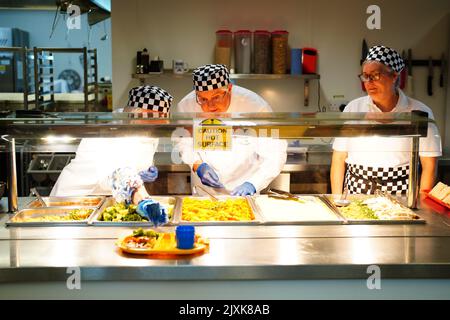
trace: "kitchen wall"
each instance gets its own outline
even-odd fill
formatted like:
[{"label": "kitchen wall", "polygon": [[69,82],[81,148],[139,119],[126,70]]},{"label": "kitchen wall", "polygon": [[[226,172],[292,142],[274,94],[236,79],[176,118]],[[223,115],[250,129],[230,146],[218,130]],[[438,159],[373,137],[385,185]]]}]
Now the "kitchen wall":
[{"label": "kitchen wall", "polygon": [[[67,33],[66,23],[62,15],[59,17],[54,34],[50,37],[55,11],[41,10],[12,10],[0,9],[0,27],[5,27],[18,28],[23,30],[29,32],[30,42],[30,47],[82,47],[97,48],[98,58],[98,67],[99,79],[106,76],[111,78],[112,70],[111,39],[111,18],[92,26],[89,30],[86,14],[81,16],[81,30],[73,29]],[[58,53],[55,58],[55,72],[56,76],[65,69],[73,69],[78,72],[81,78],[83,77],[83,68],[79,58],[81,54],[74,54]],[[105,34],[105,30],[108,35],[108,39],[104,41],[99,40]]]},{"label": "kitchen wall", "polygon": [[[274,1],[264,0],[236,0],[220,1],[198,0],[185,1],[167,0],[136,0],[124,1],[112,0],[113,101],[115,109],[125,105],[129,88],[139,85],[138,80],[130,78],[135,68],[135,52],[147,46],[151,57],[160,56],[164,61],[164,66],[170,68],[172,59],[183,59],[192,67],[213,62],[215,31],[222,28],[236,29],[285,29],[289,31],[289,42],[291,47],[313,46],[319,50],[318,71],[321,77],[319,89],[316,81],[312,81],[310,107],[303,107],[303,88],[301,80],[254,80],[238,81],[238,83],[259,93],[270,102],[275,111],[316,111],[318,103],[317,93],[320,89],[320,106],[337,105],[363,95],[357,76],[360,72],[361,44],[364,37],[370,45],[382,44],[394,47],[399,51],[411,48],[415,59],[427,59],[430,55],[437,59],[445,52],[448,58],[450,33],[450,0],[433,0],[429,1],[415,0],[379,1],[363,0],[292,0]],[[426,87],[427,67],[418,67],[413,69],[415,97],[431,107],[445,141],[445,147],[450,153],[450,132],[444,129],[450,125],[448,111],[450,102],[447,98],[448,81],[445,88],[438,87],[439,68],[434,68],[434,96],[427,96]],[[189,78],[156,77],[149,79],[148,83],[162,86],[174,95],[176,104],[193,86]],[[377,4],[381,9],[381,30],[367,30],[366,20],[369,16],[366,12],[367,6]]]}]

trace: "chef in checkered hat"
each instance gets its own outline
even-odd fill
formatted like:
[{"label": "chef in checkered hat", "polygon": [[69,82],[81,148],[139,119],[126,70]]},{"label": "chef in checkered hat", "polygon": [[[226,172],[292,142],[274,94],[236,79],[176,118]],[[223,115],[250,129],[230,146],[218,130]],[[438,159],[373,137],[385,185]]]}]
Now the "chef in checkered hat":
[{"label": "chef in checkered hat", "polygon": [[[158,145],[158,138],[142,137],[127,137],[113,138],[103,137],[101,138],[86,138],[82,139],[77,149],[75,158],[64,168],[51,192],[52,196],[110,195],[116,191],[124,200],[137,202],[148,196],[143,183],[156,181],[158,174],[158,170],[153,164],[154,154]],[[155,86],[140,86],[129,90],[129,100],[127,106],[118,112],[132,113],[140,118],[167,118],[173,98],[168,92]],[[127,190],[135,193],[127,195],[131,197],[136,193],[135,199],[127,198],[122,190],[113,190],[111,185],[117,186],[121,185],[116,179],[112,183],[111,178],[115,171],[114,178],[119,177],[117,169],[122,169],[123,175],[137,177]]]},{"label": "chef in checkered hat", "polygon": [[260,112],[271,112],[272,110],[268,103],[259,95],[249,90],[231,83],[228,70],[225,65],[215,64],[209,64],[193,70],[193,81],[194,89],[180,101],[177,107],[177,112],[225,112],[229,113]]},{"label": "chef in checkered hat", "polygon": [[[409,163],[411,148],[411,138],[383,137],[370,136],[357,138],[336,138],[333,144],[333,153],[330,177],[333,194],[340,194],[345,187],[350,193],[361,194],[373,194],[377,189],[392,194],[404,194],[408,191]],[[363,83],[368,95],[351,101],[345,108],[344,112],[389,113],[400,112],[409,112],[416,110],[427,112],[430,119],[434,119],[432,109],[421,102],[406,96],[399,87],[400,73],[405,66],[404,61],[394,49],[384,46],[373,46],[370,50],[362,66],[362,73],[358,76]],[[420,138],[419,154],[422,171],[420,179],[420,191],[432,189],[436,178],[437,158],[442,155],[441,141],[438,129],[434,123],[429,123],[427,136]]]},{"label": "chef in checkered hat", "polygon": [[[183,139],[178,145],[182,160],[191,166],[191,185],[194,194],[204,195],[203,191],[195,186],[200,185],[207,189],[211,194],[251,195],[267,187],[272,180],[278,176],[286,161],[287,153],[287,144],[285,140],[237,135],[232,135],[232,151],[205,151],[193,152],[193,140],[189,138]],[[178,105],[178,112],[249,113],[272,112],[271,108],[263,98],[251,91],[231,83],[228,70],[225,65],[205,65],[194,70],[193,75],[194,90],[182,99]]]}]

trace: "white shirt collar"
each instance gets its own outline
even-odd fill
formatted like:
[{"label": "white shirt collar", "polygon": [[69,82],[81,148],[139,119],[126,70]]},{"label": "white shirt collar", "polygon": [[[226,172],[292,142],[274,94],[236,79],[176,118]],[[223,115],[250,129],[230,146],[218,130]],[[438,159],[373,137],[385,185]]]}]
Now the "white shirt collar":
[{"label": "white shirt collar", "polygon": [[[407,96],[404,94],[402,90],[398,89],[399,94],[399,98],[397,103],[396,106],[389,112],[403,112],[407,110],[409,104]],[[369,108],[369,112],[382,112],[376,105],[371,98],[368,94],[366,102]]]}]

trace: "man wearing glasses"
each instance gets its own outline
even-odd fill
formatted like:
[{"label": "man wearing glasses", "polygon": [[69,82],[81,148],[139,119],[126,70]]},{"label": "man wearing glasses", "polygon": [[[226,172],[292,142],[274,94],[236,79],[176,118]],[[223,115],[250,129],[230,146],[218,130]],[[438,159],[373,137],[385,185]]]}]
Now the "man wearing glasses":
[{"label": "man wearing glasses", "polygon": [[[286,141],[277,139],[246,136],[232,134],[232,149],[228,151],[207,151],[193,152],[193,142],[191,138],[182,139],[178,146],[183,161],[192,167],[191,182],[193,193],[204,194],[201,190],[194,187],[201,184],[211,194],[229,194],[238,196],[251,195],[267,187],[272,180],[278,176],[286,160],[287,155],[286,151],[287,145]],[[194,70],[193,74],[194,90],[182,99],[178,105],[177,111],[184,112],[251,113],[272,112],[271,108],[265,100],[255,93],[244,88],[231,84],[227,68],[223,65],[205,65]]]},{"label": "man wearing glasses", "polygon": [[199,67],[193,71],[194,90],[187,95],[179,102],[177,112],[225,112],[229,113],[268,112],[273,112],[268,103],[259,95],[245,88],[235,85],[230,82],[229,73],[225,65],[207,65]]},{"label": "man wearing glasses", "polygon": [[[376,189],[393,194],[404,194],[408,189],[409,167],[409,160],[411,148],[411,138],[398,138],[369,136],[358,138],[336,138],[333,145],[333,155],[330,175],[332,194],[341,194],[343,187],[350,193],[361,194],[372,194]],[[433,119],[433,114],[431,109],[422,103],[407,96],[399,89],[400,73],[405,65],[403,60],[395,50],[384,46],[374,46],[369,51],[362,68],[362,73],[359,77],[363,83],[368,95],[351,101],[345,108],[343,112],[358,112],[377,113],[423,111],[428,113],[429,118]],[[435,183],[437,164],[437,157],[441,156],[441,141],[437,127],[434,123],[429,123],[427,137],[420,138],[419,153],[422,172],[420,182],[420,191],[431,189]]]}]

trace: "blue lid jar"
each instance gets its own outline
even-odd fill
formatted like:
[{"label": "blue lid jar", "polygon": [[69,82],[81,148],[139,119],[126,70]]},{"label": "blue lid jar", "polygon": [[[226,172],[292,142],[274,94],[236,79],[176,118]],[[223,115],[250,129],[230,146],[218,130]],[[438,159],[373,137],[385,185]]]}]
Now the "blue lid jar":
[{"label": "blue lid jar", "polygon": [[188,225],[185,225],[181,226],[177,226],[176,229],[176,236],[177,248],[180,249],[192,249],[194,246],[195,233],[195,229],[194,226]]}]

